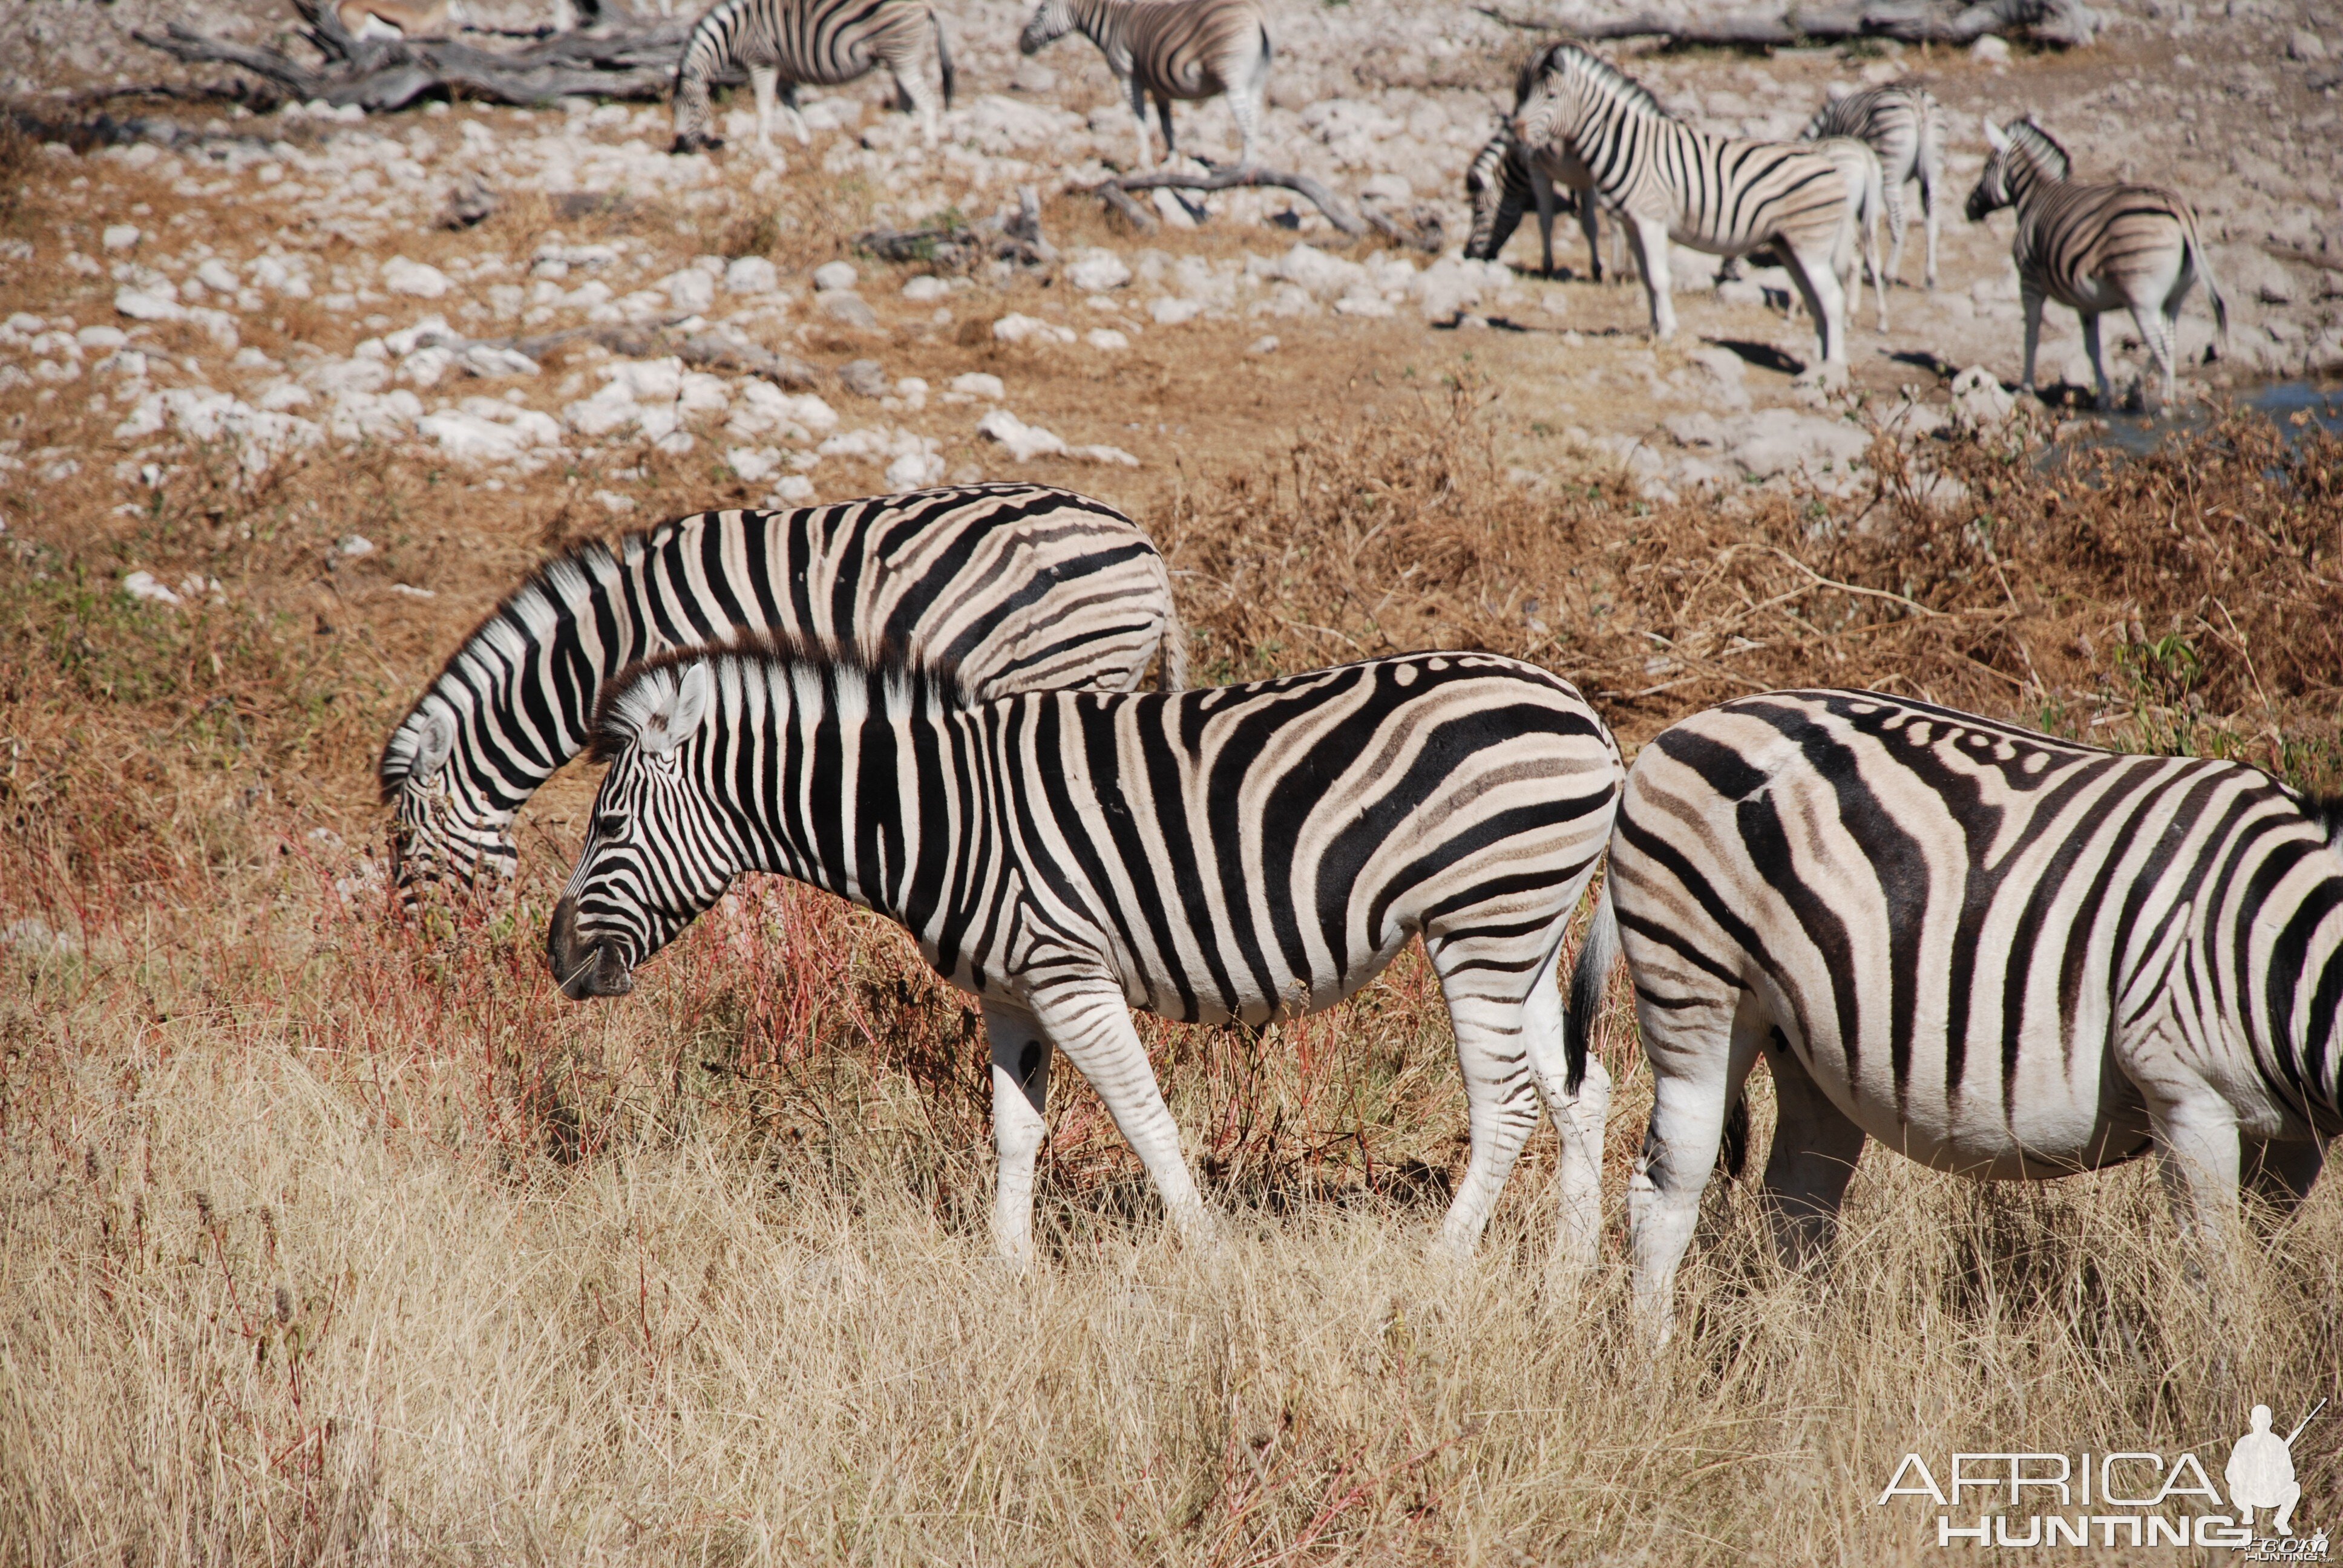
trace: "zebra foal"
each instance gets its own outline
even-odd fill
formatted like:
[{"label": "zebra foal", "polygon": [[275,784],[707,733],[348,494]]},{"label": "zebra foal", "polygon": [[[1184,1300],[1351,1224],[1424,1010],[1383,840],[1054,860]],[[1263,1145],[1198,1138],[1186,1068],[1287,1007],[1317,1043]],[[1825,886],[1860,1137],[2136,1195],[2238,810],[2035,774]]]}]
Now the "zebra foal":
[{"label": "zebra foal", "polygon": [[588,746],[595,709],[608,681],[628,664],[662,651],[761,630],[953,666],[972,690],[987,695],[1057,687],[1131,689],[1160,653],[1161,684],[1173,690],[1185,684],[1186,647],[1162,558],[1135,523],[1104,504],[1051,487],[999,484],[927,490],[789,511],[732,510],[695,514],[615,541],[581,544],[547,561],[479,625],[392,733],[377,769],[384,798],[396,810],[392,853],[402,889],[450,875],[472,881],[486,864],[508,878],[518,863],[511,829],[518,809],[548,779]]},{"label": "zebra foal", "polygon": [[1902,202],[1905,185],[1918,181],[1926,238],[1925,283],[1930,290],[1937,286],[1938,220],[1936,188],[1942,167],[1943,116],[1939,104],[1924,87],[1899,83],[1843,95],[1824,103],[1800,135],[1809,142],[1848,136],[1866,144],[1876,156],[1883,171],[1883,202],[1890,239],[1887,274],[1898,275],[1909,222]]},{"label": "zebra foal", "polygon": [[1782,257],[1818,327],[1824,365],[1844,370],[1845,297],[1837,274],[1851,220],[1845,183],[1833,159],[1806,146],[1712,136],[1670,116],[1644,87],[1582,47],[1564,42],[1546,46],[1524,68],[1518,85],[1512,126],[1523,151],[1566,183],[1583,167],[1601,200],[1624,220],[1647,292],[1654,336],[1665,341],[1676,329],[1669,277],[1669,242],[1723,256],[1738,256],[1770,242]]},{"label": "zebra foal", "polygon": [[1630,773],[1612,839],[1609,884],[1574,977],[1569,1051],[1575,1061],[1607,969],[1624,947],[1655,1091],[1647,1137],[1628,1184],[1635,1302],[1657,1338],[1667,1337],[1674,1281],[1727,1122],[1755,1059],[1768,1060],[1780,1114],[1763,1183],[1783,1258],[1798,1262],[1825,1247],[1865,1135],[1935,1168],[1978,1178],[2044,1180],[2160,1151],[2177,1215],[2217,1261],[2233,1245],[2241,1178],[2283,1206],[2307,1193],[2343,1120],[2337,1072],[2343,1059],[2343,802],[2308,799],[2252,768],[2227,761],[2112,753],[1922,703],[1857,691],[1807,690],[1742,698],[1681,721],[1645,748]]},{"label": "zebra foal", "polygon": [[2126,184],[2086,185],[2071,179],[2071,161],[2063,148],[2027,116],[2001,128],[1984,121],[1991,151],[1966,207],[1973,223],[2005,206],[2016,208],[2016,226],[2012,253],[2019,275],[2025,337],[2023,387],[2034,390],[2041,315],[2046,297],[2077,310],[2100,407],[2107,407],[2111,393],[2100,341],[2099,315],[2117,307],[2127,309],[2162,376],[2163,402],[2169,405],[2175,394],[2178,312],[2197,278],[2202,277],[2224,343],[2227,335],[2226,305],[2210,270],[2192,208],[2176,194],[2160,187]]},{"label": "zebra foal", "polygon": [[1029,57],[1071,31],[1080,31],[1099,47],[1111,74],[1125,87],[1134,116],[1139,168],[1151,164],[1145,100],[1152,95],[1161,124],[1167,160],[1174,150],[1171,102],[1225,95],[1241,136],[1240,168],[1252,166],[1262,105],[1273,52],[1264,15],[1256,0],[1042,0],[1019,36],[1020,52]]},{"label": "zebra foal", "polygon": [[1588,246],[1590,273],[1594,282],[1602,281],[1604,270],[1599,248],[1597,211],[1589,185],[1558,195],[1554,178],[1536,162],[1524,156],[1509,126],[1501,127],[1468,165],[1464,181],[1473,226],[1463,252],[1467,260],[1495,260],[1518,226],[1524,211],[1534,205],[1540,231],[1543,275],[1554,275],[1553,228],[1557,209],[1566,208],[1575,214]]},{"label": "zebra foal", "polygon": [[628,671],[602,701],[595,752],[609,762],[582,850],[551,921],[547,955],[565,994],[578,1000],[628,991],[634,971],[746,871],[777,872],[832,891],[898,921],[940,975],[980,1000],[990,1049],[999,1171],[993,1235],[1006,1261],[1031,1263],[1032,1180],[1052,1055],[1061,1050],[1098,1091],[1181,1230],[1208,1237],[1212,1227],[1130,1013],[1135,1006],[1174,1020],[1263,1021],[1329,1006],[1363,986],[1419,934],[1446,997],[1468,1096],[1472,1153],[1439,1239],[1453,1252],[1470,1252],[1544,1100],[1563,1138],[1558,1261],[1593,1261],[1608,1080],[1595,1064],[1565,1091],[1556,951],[1609,829],[1623,769],[1613,739],[1573,687],[1533,666],[1473,653],[1399,656],[1275,680],[1172,695],[1042,692],[975,702],[944,675],[770,643],[670,654]]},{"label": "zebra foal", "polygon": [[809,144],[809,132],[795,104],[799,85],[836,85],[853,81],[883,64],[895,78],[900,107],[918,114],[925,145],[936,145],[939,106],[922,70],[930,35],[940,82],[940,107],[950,108],[956,77],[945,29],[925,0],[719,0],[694,25],[679,60],[673,92],[674,154],[720,147],[724,141],[711,131],[710,78],[738,66],[748,69],[756,98],[759,149],[769,153],[777,86],[799,146]]}]

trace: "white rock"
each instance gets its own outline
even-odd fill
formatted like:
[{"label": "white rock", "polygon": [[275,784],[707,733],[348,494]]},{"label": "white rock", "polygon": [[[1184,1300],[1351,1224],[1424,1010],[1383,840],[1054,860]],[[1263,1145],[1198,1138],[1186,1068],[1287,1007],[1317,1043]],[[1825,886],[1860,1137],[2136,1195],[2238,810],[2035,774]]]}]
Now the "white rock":
[{"label": "white rock", "polygon": [[955,377],[950,385],[950,392],[1000,403],[1005,397],[1005,387],[1001,379],[994,375],[980,372],[967,372]]},{"label": "white rock", "polygon": [[186,319],[186,307],[157,294],[137,289],[124,288],[116,292],[115,307],[118,314],[138,320],[168,321]]},{"label": "white rock", "polygon": [[206,258],[196,269],[194,277],[206,288],[232,296],[239,289],[240,284],[236,276],[222,260],[216,256]]},{"label": "white rock", "polygon": [[473,344],[465,347],[458,357],[461,367],[470,375],[480,377],[532,377],[541,373],[538,363],[516,348],[496,347],[485,344]]},{"label": "white rock", "polygon": [[1129,348],[1130,341],[1126,334],[1117,330],[1104,328],[1091,329],[1086,336],[1086,341],[1093,347],[1104,352],[1118,352]]},{"label": "white rock", "polygon": [[1274,335],[1265,335],[1248,346],[1246,352],[1252,355],[1265,355],[1277,352],[1280,347],[1280,339]]},{"label": "white rock", "polygon": [[774,473],[781,466],[782,455],[779,449],[771,447],[755,449],[741,447],[729,450],[725,454],[727,463],[743,481],[751,484],[759,483]]},{"label": "white rock", "polygon": [[1121,287],[1130,283],[1132,276],[1131,269],[1114,252],[1101,248],[1091,248],[1082,252],[1066,269],[1067,279],[1075,287],[1088,293],[1097,293]]},{"label": "white rock", "polygon": [[1956,427],[1975,431],[1996,428],[2011,416],[2016,405],[2016,397],[2003,389],[1999,378],[1981,366],[1966,368],[1954,378],[1951,388],[1952,418]]},{"label": "white rock", "polygon": [[2326,59],[2328,52],[2323,41],[2318,34],[2307,28],[2297,28],[2290,32],[2287,46],[2287,54],[2289,58],[2301,62],[2317,63]]},{"label": "white rock", "polygon": [[723,276],[724,286],[728,292],[738,295],[762,295],[775,292],[779,286],[778,269],[769,260],[761,256],[747,256],[734,259],[725,269]]},{"label": "white rock", "polygon": [[843,287],[828,290],[818,295],[814,307],[824,318],[850,328],[862,331],[875,330],[880,325],[873,308],[854,290]]},{"label": "white rock", "polygon": [[446,275],[436,267],[398,255],[384,264],[381,270],[381,285],[387,292],[420,298],[437,298],[447,294],[451,285]]},{"label": "white rock", "polygon": [[568,404],[563,408],[563,420],[578,434],[589,437],[599,437],[636,426],[644,411],[622,384],[613,383],[599,389],[592,397]]},{"label": "white rock", "polygon": [[995,408],[985,416],[977,427],[979,434],[1003,446],[1019,461],[1027,461],[1040,456],[1051,455],[1062,456],[1068,453],[1067,444],[1054,433],[1027,425],[1005,408]]},{"label": "white rock", "polygon": [[776,481],[768,504],[776,507],[789,507],[811,500],[816,493],[811,481],[800,475],[789,475]]},{"label": "white rock", "polygon": [[1389,317],[1396,316],[1396,307],[1378,294],[1360,292],[1346,295],[1336,301],[1334,308],[1338,314],[1365,317]]},{"label": "white rock", "polygon": [[893,459],[885,470],[885,483],[890,490],[910,490],[931,486],[942,478],[945,467],[944,458],[936,452],[907,453]]},{"label": "white rock", "polygon": [[1374,280],[1363,266],[1326,254],[1305,243],[1297,243],[1271,268],[1271,276],[1295,284],[1318,297],[1332,301],[1356,289],[1372,288]]},{"label": "white rock", "polygon": [[437,384],[457,362],[457,352],[446,347],[437,345],[417,350],[401,360],[397,377],[419,388],[427,389]]},{"label": "white rock", "polygon": [[1020,314],[1012,313],[1001,317],[992,324],[991,334],[996,340],[1011,343],[1030,341],[1071,343],[1077,340],[1073,329]]},{"label": "white rock", "polygon": [[702,314],[714,307],[715,282],[707,273],[694,267],[677,271],[662,280],[661,286],[673,308],[688,315]]},{"label": "white rock", "polygon": [[362,535],[353,534],[344,537],[337,541],[336,548],[338,553],[345,557],[356,558],[372,554],[377,548],[371,540]]},{"label": "white rock", "polygon": [[1982,64],[1994,65],[2006,65],[2010,57],[2010,49],[2006,41],[1996,35],[1988,34],[1975,39],[1968,51],[1973,59]]},{"label": "white rock", "polygon": [[122,583],[123,591],[134,599],[177,606],[183,601],[178,594],[147,571],[142,569],[131,572],[125,577]]},{"label": "white rock", "polygon": [[301,379],[315,389],[328,394],[346,392],[372,393],[380,391],[391,379],[390,367],[381,361],[371,358],[354,357],[346,359],[322,361],[303,373]]},{"label": "white rock", "polygon": [[945,280],[937,276],[922,275],[910,278],[903,286],[901,296],[906,302],[916,304],[930,303],[945,298],[951,291]]},{"label": "white rock", "polygon": [[1157,325],[1170,327],[1183,324],[1203,314],[1207,307],[1202,302],[1192,299],[1168,297],[1160,297],[1150,304],[1150,314]]},{"label": "white rock", "polygon": [[76,340],[83,348],[92,350],[117,350],[127,344],[127,335],[119,328],[103,326],[93,326],[80,328],[75,335]]},{"label": "white rock", "polygon": [[825,264],[814,270],[813,280],[816,289],[823,292],[852,288],[860,278],[857,270],[850,262],[841,260]]},{"label": "white rock", "polygon": [[140,229],[132,224],[109,225],[103,230],[101,237],[104,249],[110,252],[129,250],[137,245],[142,236]]}]

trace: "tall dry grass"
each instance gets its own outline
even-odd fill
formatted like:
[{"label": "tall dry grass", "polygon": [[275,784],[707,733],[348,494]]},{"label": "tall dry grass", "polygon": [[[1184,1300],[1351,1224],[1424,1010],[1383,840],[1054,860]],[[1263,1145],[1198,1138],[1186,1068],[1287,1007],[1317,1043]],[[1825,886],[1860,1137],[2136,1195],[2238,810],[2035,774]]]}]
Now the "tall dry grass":
[{"label": "tall dry grass", "polygon": [[[1748,1193],[1719,1185],[1685,1285],[1690,1332],[1652,1365],[1626,1324],[1615,1199],[1649,1100],[1624,1009],[1601,1031],[1616,1074],[1606,1264],[1583,1286],[1550,1280],[1552,1136],[1534,1141],[1473,1268],[1433,1269],[1422,1254],[1462,1156],[1464,1116],[1436,989],[1413,958],[1346,1009],[1263,1032],[1147,1027],[1189,1149],[1235,1238],[1224,1258],[1181,1251],[1102,1109],[1071,1074],[1053,1096],[1040,1215],[1047,1267],[1017,1280],[987,1261],[987,1088],[972,1017],[887,927],[805,892],[746,886],[612,1003],[573,1008],[546,985],[537,943],[573,833],[556,805],[532,815],[515,894],[394,920],[358,840],[378,736],[442,651],[358,582],[320,592],[316,564],[353,508],[380,510],[393,552],[420,548],[459,508],[391,455],[291,467],[260,492],[189,483],[131,518],[104,486],[19,529],[0,581],[0,1561],[128,1562],[1872,1563],[1933,1557],[1933,1510],[1872,1503],[1906,1451],[2195,1449],[2214,1470],[2256,1401],[2295,1411],[2343,1385],[2343,1202],[2329,1185],[2293,1223],[2259,1229],[2234,1297],[2197,1288],[2147,1167],[2031,1189],[1969,1187],[1874,1153],[1856,1179],[1838,1259],[1814,1280],[1775,1269]],[[1875,496],[1648,508],[1596,466],[1534,490],[1508,481],[1470,395],[1306,437],[1279,471],[1198,476],[1158,528],[1215,673],[1250,675],[1393,646],[1463,642],[1529,654],[1582,678],[1631,738],[1754,681],[1881,681],[2127,743],[2226,750],[2318,784],[2333,778],[2338,452],[2241,422],[2125,469],[2039,471],[2016,449],[1954,444],[1934,459],[1967,498],[1956,507],[1885,454]],[[111,586],[130,559],[226,580],[227,602],[173,613],[131,606]],[[2337,1445],[2314,1432],[2298,1446],[2308,1523],[2336,1521]],[[529,497],[496,548],[518,557],[572,526],[556,500]]]}]

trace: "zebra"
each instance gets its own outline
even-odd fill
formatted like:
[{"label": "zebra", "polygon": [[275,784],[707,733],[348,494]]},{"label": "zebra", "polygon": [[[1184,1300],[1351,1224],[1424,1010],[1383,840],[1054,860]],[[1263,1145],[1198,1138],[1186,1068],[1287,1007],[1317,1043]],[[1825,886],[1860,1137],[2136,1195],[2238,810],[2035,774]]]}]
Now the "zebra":
[{"label": "zebra", "polygon": [[2107,407],[2110,391],[2099,336],[2099,315],[2117,307],[2127,308],[2163,379],[2163,400],[2167,406],[2175,397],[2178,311],[2197,279],[2203,278],[2224,345],[2228,337],[2226,305],[2209,267],[2192,207],[2167,188],[2126,184],[2087,185],[2071,181],[2071,160],[2060,146],[2027,116],[2000,127],[1983,122],[1991,150],[1966,207],[1973,224],[2004,206],[2015,206],[2017,221],[2012,254],[2019,276],[2025,327],[2024,389],[2033,391],[2041,318],[2046,297],[2076,309],[2095,378],[2097,405]]},{"label": "zebra", "polygon": [[833,85],[853,81],[883,64],[895,78],[900,107],[918,114],[925,145],[935,146],[939,108],[921,69],[926,40],[931,31],[945,110],[950,108],[956,78],[947,33],[925,0],[719,0],[693,25],[679,61],[673,92],[674,154],[724,146],[711,129],[709,83],[712,76],[745,65],[756,96],[759,149],[768,153],[777,86],[799,146],[809,144],[809,131],[796,104],[796,88],[802,84]]},{"label": "zebra", "polygon": [[1884,202],[1890,242],[1887,274],[1898,276],[1909,222],[1903,203],[1903,188],[1908,182],[1918,181],[1926,236],[1926,286],[1933,291],[1937,283],[1938,221],[1936,189],[1942,168],[1943,116],[1939,104],[1927,90],[1913,84],[1898,83],[1833,97],[1819,108],[1802,133],[1802,139],[1817,141],[1838,136],[1855,137],[1871,146],[1883,167]]},{"label": "zebra", "polygon": [[[1884,177],[1879,158],[1868,145],[1853,137],[1833,136],[1811,144],[1835,162],[1845,183],[1850,206],[1850,225],[1834,258],[1834,270],[1845,296],[1849,323],[1860,304],[1862,277],[1867,274],[1876,295],[1877,327],[1884,335],[1889,328],[1885,272],[1881,269],[1877,235],[1884,197]],[[1778,249],[1768,245],[1748,253],[1748,259],[1762,265],[1782,265]],[[1742,276],[1741,256],[1727,256],[1716,276],[1719,284]],[[1863,271],[1856,270],[1859,257]]]},{"label": "zebra", "polygon": [[1435,1244],[1453,1255],[1470,1253],[1544,1100],[1564,1140],[1556,1267],[1593,1261],[1609,1081],[1594,1063],[1565,1094],[1556,950],[1605,840],[1624,770],[1612,736],[1572,685],[1532,665],[1471,652],[1399,655],[1272,680],[1176,694],[1035,692],[977,702],[942,672],[762,639],[669,654],[632,668],[601,700],[594,754],[611,764],[548,935],[548,960],[572,1000],[627,992],[633,972],[746,871],[779,872],[848,898],[901,924],[939,975],[980,1000],[990,1052],[999,1174],[992,1232],[1005,1261],[1030,1265],[1032,1179],[1052,1054],[1061,1049],[1102,1098],[1182,1232],[1209,1242],[1213,1231],[1130,1013],[1255,1024],[1330,1006],[1364,985],[1419,933],[1447,1000],[1470,1108],[1471,1156]]},{"label": "zebra", "polygon": [[1545,168],[1523,156],[1509,126],[1503,126],[1466,166],[1465,187],[1473,216],[1472,229],[1463,253],[1468,260],[1495,260],[1517,227],[1525,209],[1534,204],[1540,231],[1543,276],[1554,273],[1553,227],[1558,208],[1574,212],[1588,246],[1590,271],[1594,281],[1602,282],[1604,270],[1599,248],[1597,211],[1589,187],[1561,195]]},{"label": "zebra", "polygon": [[1574,977],[1568,1056],[1574,1071],[1607,970],[1624,947],[1655,1091],[1647,1136],[1628,1183],[1634,1301],[1648,1327],[1666,1338],[1674,1278],[1745,1076],[1761,1053],[1770,1066],[1780,1116],[1763,1184],[1782,1257],[1801,1263],[1825,1248],[1865,1134],[1935,1168],[1982,1179],[2046,1179],[2160,1151],[2180,1222],[2221,1258],[2231,1242],[2241,1176],[2281,1207],[2306,1194],[2343,1119],[2337,1073],[2343,1060],[2343,800],[2310,798],[2235,761],[2113,753],[1929,704],[1857,690],[1800,690],[1745,697],[1681,720],[1645,747],[1630,772],[1610,848],[1608,884]]},{"label": "zebra", "polygon": [[392,733],[377,769],[384,799],[397,809],[391,846],[401,889],[451,875],[476,881],[485,862],[508,879],[518,865],[511,827],[520,805],[587,744],[595,707],[608,679],[635,659],[757,628],[802,635],[954,666],[972,689],[985,695],[1052,687],[1131,689],[1159,655],[1161,684],[1174,690],[1186,683],[1187,648],[1162,557],[1132,521],[1110,507],[1064,489],[1021,483],[939,488],[788,511],[728,510],[693,514],[609,543],[588,542],[548,559],[478,626]]},{"label": "zebra", "polygon": [[1850,215],[1845,186],[1834,161],[1808,146],[1714,136],[1671,117],[1641,85],[1575,44],[1559,43],[1543,48],[1523,73],[1512,121],[1523,150],[1554,171],[1575,164],[1586,168],[1597,196],[1626,223],[1630,246],[1643,272],[1655,338],[1666,340],[1676,327],[1668,274],[1670,240],[1718,256],[1737,256],[1771,241],[1781,255],[1818,327],[1824,365],[1845,371],[1844,294],[1835,269]]},{"label": "zebra", "polygon": [[1256,0],[1043,0],[1019,35],[1019,51],[1029,57],[1071,31],[1079,30],[1101,50],[1109,69],[1127,92],[1135,120],[1138,167],[1151,165],[1145,101],[1152,94],[1163,133],[1167,160],[1174,150],[1171,104],[1175,99],[1194,101],[1224,95],[1242,136],[1239,167],[1252,167],[1273,51],[1265,18]]}]

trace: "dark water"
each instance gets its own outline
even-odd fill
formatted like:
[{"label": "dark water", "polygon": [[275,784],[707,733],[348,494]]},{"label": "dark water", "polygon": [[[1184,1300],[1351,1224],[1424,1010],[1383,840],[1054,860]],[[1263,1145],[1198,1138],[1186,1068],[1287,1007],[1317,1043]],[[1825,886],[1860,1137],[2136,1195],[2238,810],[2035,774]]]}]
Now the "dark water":
[{"label": "dark water", "polygon": [[[2307,380],[2270,382],[2239,391],[2230,400],[2234,407],[2259,411],[2276,422],[2292,446],[2313,428],[2343,435],[2343,383]],[[2051,453],[2070,454],[2091,448],[2111,448],[2134,456],[2147,455],[2172,437],[2199,430],[2212,422],[2216,412],[2203,404],[2190,403],[2173,417],[2135,413],[2107,412],[2088,416],[2089,425],[2053,447]],[[2308,417],[2299,425],[2294,421],[2298,414]]]}]

